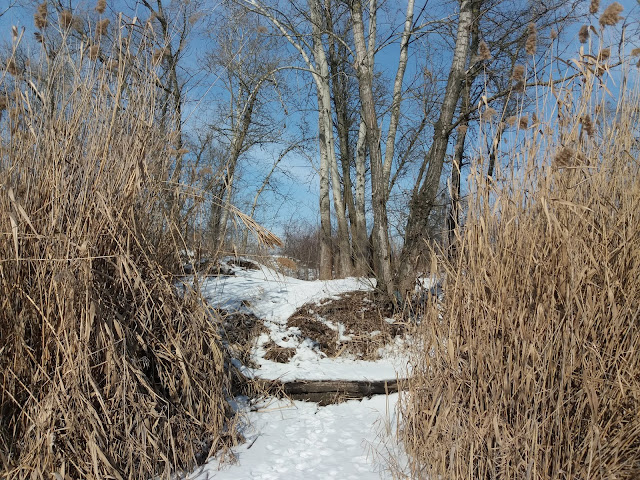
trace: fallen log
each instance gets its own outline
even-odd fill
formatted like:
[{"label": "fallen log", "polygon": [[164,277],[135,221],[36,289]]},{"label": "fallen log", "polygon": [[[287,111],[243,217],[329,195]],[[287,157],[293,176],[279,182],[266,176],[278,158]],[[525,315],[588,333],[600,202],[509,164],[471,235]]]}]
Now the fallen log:
[{"label": "fallen log", "polygon": [[258,381],[263,391],[275,394],[280,393],[285,395],[294,400],[310,401],[325,405],[353,399],[360,399],[371,396],[399,392],[398,379],[377,381],[362,380],[358,381],[336,380],[304,380],[285,382],[261,379],[253,381]]}]

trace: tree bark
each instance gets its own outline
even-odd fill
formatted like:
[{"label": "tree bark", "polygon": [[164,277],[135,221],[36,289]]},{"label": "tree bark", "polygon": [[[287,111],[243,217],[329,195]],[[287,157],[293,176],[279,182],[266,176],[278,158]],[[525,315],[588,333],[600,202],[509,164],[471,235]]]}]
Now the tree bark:
[{"label": "tree bark", "polygon": [[368,274],[370,270],[369,259],[368,261],[370,247],[366,224],[365,201],[366,175],[366,124],[361,119],[356,147],[356,155],[355,159],[356,165],[355,213],[355,221],[356,227],[353,242],[355,259],[357,274],[362,275]]},{"label": "tree bark", "polygon": [[451,132],[451,125],[460,96],[466,73],[467,60],[470,48],[470,36],[473,19],[473,4],[480,0],[460,0],[460,10],[454,52],[444,98],[439,117],[434,127],[433,140],[426,158],[428,166],[424,182],[410,202],[410,209],[405,232],[405,239],[401,257],[399,272],[400,291],[404,295],[411,290],[415,279],[415,273],[422,256],[424,235],[428,230],[428,221],[438,194],[440,180],[448,143]]},{"label": "tree bark", "polygon": [[[373,233],[374,261],[377,266],[376,273],[378,281],[378,288],[385,293],[393,300],[395,289],[392,266],[391,252],[388,234],[388,221],[386,199],[387,187],[384,180],[383,163],[380,142],[380,135],[373,92],[373,69],[372,58],[366,48],[364,31],[362,5],[360,0],[352,0],[351,9],[359,88],[363,120],[366,126],[366,136],[369,152],[371,171],[372,197],[372,205],[374,217]],[[370,23],[375,23],[375,11],[371,11]]]},{"label": "tree bark", "polygon": [[312,30],[312,49],[317,72],[316,77],[317,94],[319,114],[319,125],[320,143],[323,144],[330,174],[337,225],[337,234],[339,261],[339,276],[348,276],[352,274],[351,252],[348,227],[346,219],[345,210],[335,148],[331,101],[331,94],[328,63],[325,48],[322,42],[322,36],[324,21],[322,4],[317,0],[308,0]]}]

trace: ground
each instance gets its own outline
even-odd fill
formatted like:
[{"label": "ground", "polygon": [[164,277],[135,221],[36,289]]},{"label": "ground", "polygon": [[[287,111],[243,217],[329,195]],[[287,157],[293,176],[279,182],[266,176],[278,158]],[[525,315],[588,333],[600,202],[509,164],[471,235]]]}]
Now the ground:
[{"label": "ground", "polygon": [[[245,377],[266,382],[347,380],[354,381],[392,381],[405,376],[407,367],[405,326],[387,309],[377,307],[372,296],[373,283],[369,280],[352,278],[327,281],[304,281],[287,276],[273,269],[250,262],[227,262],[231,274],[208,277],[199,285],[205,297],[221,318],[223,341],[234,357],[233,364]],[[194,480],[214,479],[313,479],[318,478],[363,479],[392,478],[395,466],[389,462],[403,457],[394,436],[398,394],[388,394],[322,406],[317,403],[268,396],[258,399],[239,396],[234,402],[242,420],[239,429],[245,440],[226,459],[214,458],[187,477]],[[335,395],[337,400],[344,400],[345,395]]]}]

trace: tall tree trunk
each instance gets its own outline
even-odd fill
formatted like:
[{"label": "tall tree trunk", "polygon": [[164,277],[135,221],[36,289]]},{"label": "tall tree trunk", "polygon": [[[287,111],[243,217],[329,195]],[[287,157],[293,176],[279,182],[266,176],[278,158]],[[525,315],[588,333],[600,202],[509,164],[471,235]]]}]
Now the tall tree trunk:
[{"label": "tall tree trunk", "polygon": [[452,164],[451,179],[451,203],[448,217],[447,218],[447,226],[449,245],[449,259],[455,258],[457,251],[457,236],[459,223],[460,209],[461,179],[461,169],[463,161],[464,151],[464,147],[468,125],[466,118],[459,126],[457,135]]},{"label": "tall tree trunk", "polygon": [[320,268],[319,277],[322,281],[333,277],[333,262],[331,226],[331,217],[329,167],[329,162],[326,144],[324,140],[324,124],[322,110],[319,109],[319,146],[320,156],[319,183],[320,195],[319,200],[321,227],[320,250]]},{"label": "tall tree trunk", "polygon": [[413,20],[414,0],[408,0],[407,5],[403,34],[401,39],[399,60],[394,85],[389,126],[385,148],[385,154],[383,170],[383,174],[386,188],[386,198],[388,201],[390,190],[389,184],[395,149],[395,144],[400,115],[400,108],[402,100],[402,86],[408,59],[408,48]]},{"label": "tall tree trunk", "polygon": [[[222,251],[224,246],[232,196],[235,177],[235,172],[239,158],[245,148],[245,141],[252,119],[253,112],[257,98],[257,94],[258,88],[256,87],[249,95],[247,101],[244,105],[239,118],[233,126],[233,136],[228,160],[222,186],[222,194],[219,200],[222,202],[219,223],[217,231],[218,236],[217,240],[218,251]],[[242,92],[239,92],[239,98],[242,98]]]},{"label": "tall tree trunk", "polygon": [[[366,129],[366,137],[369,148],[369,154],[371,169],[372,199],[372,205],[374,217],[373,234],[374,260],[378,266],[376,273],[378,281],[378,287],[393,299],[395,290],[392,267],[391,251],[388,234],[388,220],[386,204],[386,197],[387,187],[384,177],[382,156],[380,142],[380,133],[373,94],[373,69],[372,58],[367,51],[364,32],[362,5],[360,0],[353,0],[351,4],[351,13],[353,25],[360,98],[362,107],[362,114]],[[371,11],[370,24],[375,23],[375,11]]]},{"label": "tall tree trunk", "polygon": [[438,193],[441,175],[450,135],[452,122],[463,85],[470,46],[470,36],[473,20],[473,4],[480,0],[460,0],[460,10],[454,52],[444,98],[439,117],[434,127],[433,141],[426,158],[428,168],[423,183],[411,201],[409,215],[405,232],[405,240],[401,256],[399,272],[400,288],[403,295],[412,289],[415,273],[422,256],[424,234],[428,231],[428,221]]},{"label": "tall tree trunk", "polygon": [[354,252],[357,274],[361,276],[367,274],[370,270],[369,259],[368,261],[370,247],[366,224],[365,201],[366,175],[366,124],[361,119],[358,135],[355,160],[356,164],[355,212],[355,226],[353,240]]},{"label": "tall tree trunk", "polygon": [[[351,230],[351,239],[355,238],[357,234],[357,227],[351,177],[351,166],[353,162],[353,150],[350,142],[349,133],[352,121],[349,117],[347,74],[344,70],[344,64],[349,61],[345,46],[333,38],[330,42],[328,54],[333,95],[333,102],[336,119],[336,129],[339,143],[340,163],[342,172],[343,198],[347,216]],[[351,258],[355,257],[352,240],[349,253]],[[334,31],[331,17],[329,14],[329,30]],[[364,273],[358,271],[358,276]]]},{"label": "tall tree trunk", "polygon": [[339,252],[339,275],[348,276],[352,274],[351,254],[348,227],[346,219],[344,202],[342,197],[340,179],[335,148],[331,101],[331,95],[328,63],[322,39],[324,21],[322,4],[317,0],[308,0],[312,27],[313,53],[316,66],[316,80],[319,117],[319,129],[320,143],[324,145],[325,154],[330,174],[337,225],[337,236]]}]

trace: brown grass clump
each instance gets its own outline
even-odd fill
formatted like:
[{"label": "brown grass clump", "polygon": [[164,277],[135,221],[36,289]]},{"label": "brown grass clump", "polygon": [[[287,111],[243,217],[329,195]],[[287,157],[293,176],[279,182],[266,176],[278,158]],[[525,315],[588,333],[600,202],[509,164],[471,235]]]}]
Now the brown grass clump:
[{"label": "brown grass clump", "polygon": [[59,21],[60,25],[63,29],[67,29],[71,27],[72,26],[74,17],[71,11],[67,10],[63,10],[59,15]]},{"label": "brown grass clump", "polygon": [[34,15],[34,23],[37,29],[41,29],[46,28],[48,24],[48,7],[46,1],[40,4],[39,4],[36,12]]},{"label": "brown grass clump", "polygon": [[586,114],[581,117],[581,123],[585,132],[586,132],[589,137],[594,137],[595,131],[595,126],[591,119],[591,116],[588,114]]},{"label": "brown grass clump", "polygon": [[489,60],[492,58],[491,55],[490,50],[486,42],[482,41],[481,41],[479,45],[479,49],[478,51],[479,57],[483,60]]},{"label": "brown grass clump", "polygon": [[525,45],[525,50],[527,54],[531,55],[535,55],[537,47],[537,31],[535,23],[530,23],[528,27],[528,34],[527,39]]},{"label": "brown grass clump", "polygon": [[90,46],[88,55],[91,60],[95,60],[99,57],[100,53],[100,49],[98,45],[93,45],[91,46]]},{"label": "brown grass clump", "polygon": [[614,26],[624,18],[620,15],[624,9],[620,3],[614,2],[607,7],[601,16],[599,22],[602,27],[607,26]]},{"label": "brown grass clump", "polygon": [[[377,302],[373,292],[352,292],[342,296],[338,299],[329,300],[319,305],[311,304],[302,306],[288,321],[288,325],[300,328],[302,335],[318,342],[322,351],[330,357],[344,353],[353,355],[361,359],[374,360],[380,357],[378,350],[393,341],[395,337],[406,333],[405,324],[386,321],[394,315],[392,305],[383,305]],[[337,326],[339,324],[344,326],[344,332],[351,340],[340,341],[338,333],[320,321],[319,316]]]},{"label": "brown grass clump", "polygon": [[272,342],[270,342],[262,347],[266,350],[264,357],[265,359],[279,363],[288,363],[290,359],[294,356],[296,352],[296,348],[285,347],[281,347]]},{"label": "brown grass clump", "polygon": [[171,274],[180,242],[174,218],[167,218],[168,143],[158,124],[156,87],[145,65],[144,53],[129,56],[141,60],[116,79],[101,69],[83,67],[79,46],[62,43],[53,58],[45,56],[38,63],[38,71],[20,84],[4,75],[0,90],[23,92],[22,96],[10,98],[11,108],[18,111],[17,122],[7,126],[8,118],[0,118],[0,234],[4,237],[0,244],[0,479],[9,480],[32,478],[105,478],[145,480],[191,468],[224,445],[226,435],[228,381],[219,337],[201,296],[192,290],[179,291]]},{"label": "brown grass clump", "polygon": [[589,32],[589,27],[586,25],[584,25],[580,28],[578,36],[579,40],[580,43],[584,44],[588,42],[590,33]]},{"label": "brown grass clump", "polygon": [[524,79],[525,68],[524,65],[519,64],[515,66],[513,71],[512,80],[516,82],[523,81]]},{"label": "brown grass clump", "polygon": [[[412,478],[475,479],[640,479],[640,266],[640,167],[637,141],[640,110],[640,87],[624,92],[613,118],[600,117],[603,141],[583,152],[561,150],[560,156],[574,165],[579,155],[583,157],[573,169],[554,169],[551,163],[556,145],[538,142],[536,134],[512,153],[529,159],[519,170],[502,172],[490,183],[480,176],[472,177],[473,190],[456,260],[442,262],[446,275],[443,301],[438,304],[427,304],[420,328],[412,375],[401,401],[404,421],[400,433],[410,457]],[[572,111],[584,111],[595,102],[604,106],[608,95],[593,74],[583,86],[584,97]],[[578,145],[578,129],[563,132],[565,141]],[[554,132],[563,128],[549,125]]]},{"label": "brown grass clump", "polygon": [[329,357],[335,356],[338,350],[338,333],[332,329],[313,315],[310,315],[306,312],[300,310],[288,319],[287,323],[289,327],[295,327],[299,329],[302,337],[306,337],[316,342],[319,349]]},{"label": "brown grass clump", "polygon": [[107,17],[98,21],[96,25],[95,35],[97,39],[98,38],[102,36],[107,34],[110,21]]},{"label": "brown grass clump", "polygon": [[601,61],[606,61],[610,58],[611,54],[611,49],[608,47],[604,48],[602,48],[598,53],[597,60],[603,62]]},{"label": "brown grass clump", "polygon": [[159,49],[155,49],[152,55],[152,64],[155,66],[159,65],[166,57],[168,53],[168,49],[166,48],[157,48]]},{"label": "brown grass clump", "polygon": [[481,120],[486,121],[491,121],[491,120],[497,113],[497,112],[494,108],[490,107],[489,107],[482,111],[480,116]]},{"label": "brown grass clump", "polygon": [[95,11],[100,14],[102,14],[105,12],[106,8],[106,0],[98,0],[97,5],[96,3]]},{"label": "brown grass clump", "polygon": [[296,262],[293,260],[289,258],[285,257],[277,257],[276,262],[279,268],[286,269],[293,271],[297,271],[298,266]]}]

